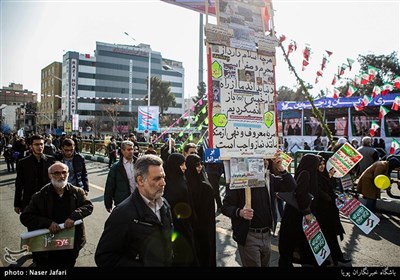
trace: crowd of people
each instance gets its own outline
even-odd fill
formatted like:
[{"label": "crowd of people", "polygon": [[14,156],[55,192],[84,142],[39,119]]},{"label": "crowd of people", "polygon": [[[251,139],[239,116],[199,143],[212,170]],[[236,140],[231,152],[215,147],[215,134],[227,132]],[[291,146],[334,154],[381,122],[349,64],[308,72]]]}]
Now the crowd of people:
[{"label": "crowd of people", "polygon": [[[264,160],[265,180],[264,187],[251,188],[252,201],[250,206],[246,204],[245,189],[231,189],[227,185],[225,197],[220,197],[220,178],[224,172],[223,163],[204,164],[202,156],[203,150],[192,143],[187,143],[179,154],[173,139],[168,139],[158,153],[151,144],[145,152],[139,155],[136,136],[132,134],[118,144],[112,136],[107,148],[110,158],[108,175],[105,183],[104,202],[105,209],[110,213],[95,252],[95,261],[98,266],[174,266],[216,267],[216,239],[215,216],[221,213],[231,219],[233,238],[237,243],[242,266],[270,266],[271,240],[280,219],[279,246],[279,266],[290,267],[296,262],[305,265],[317,266],[303,231],[302,225],[303,217],[308,220],[316,216],[331,251],[331,262],[335,265],[352,261],[342,252],[338,239],[343,240],[344,230],[341,224],[335,200],[339,185],[332,172],[327,172],[325,166],[330,155],[321,151],[318,155],[308,153],[302,157],[294,177],[283,167],[279,150],[274,158]],[[75,226],[75,236],[73,249],[38,252],[33,253],[34,264],[38,267],[55,267],[66,268],[73,267],[86,240],[84,224],[74,225],[77,220],[84,219],[92,213],[93,205],[88,198],[89,186],[85,160],[77,148],[77,142],[70,136],[66,135],[55,141],[40,135],[33,135],[28,139],[16,139],[10,150],[19,151],[17,156],[14,209],[20,216],[20,221],[29,231],[46,228],[53,234],[60,232],[62,224],[67,229]],[[358,191],[363,195],[370,210],[376,212],[376,200],[380,195],[380,191],[373,183],[373,179],[380,174],[389,175],[396,168],[400,167],[400,162],[397,158],[380,159],[372,145],[370,137],[364,137],[358,151],[363,155],[363,159],[354,170],[359,177]],[[294,192],[298,207],[286,203],[284,209],[276,194],[283,192]],[[332,146],[332,151],[337,151],[346,139]],[[11,165],[9,171],[15,168]]]}]

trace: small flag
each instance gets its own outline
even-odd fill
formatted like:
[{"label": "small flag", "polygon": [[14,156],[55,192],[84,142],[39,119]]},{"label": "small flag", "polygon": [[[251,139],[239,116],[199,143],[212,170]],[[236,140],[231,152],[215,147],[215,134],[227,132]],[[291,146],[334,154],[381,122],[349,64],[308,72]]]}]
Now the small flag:
[{"label": "small flag", "polygon": [[389,109],[385,108],[387,107],[381,106],[380,105],[379,115],[379,119],[383,119],[385,115],[389,112]]},{"label": "small flag", "polygon": [[362,102],[363,106],[367,106],[372,100],[372,98],[366,95],[364,95]]},{"label": "small flag", "polygon": [[369,74],[364,72],[362,73],[361,74],[361,83],[362,85],[366,85],[369,81]]},{"label": "small flag", "polygon": [[394,87],[396,88],[400,88],[400,76],[395,76],[394,83]]},{"label": "small flag", "polygon": [[396,150],[400,148],[400,142],[394,138],[393,139],[391,144],[390,153],[390,154],[394,154]]},{"label": "small flag", "polygon": [[337,75],[335,74],[333,79],[331,83],[333,85],[335,85],[337,80]]},{"label": "small flag", "polygon": [[333,98],[337,99],[338,98],[339,98],[340,91],[336,88],[334,88]]},{"label": "small flag", "polygon": [[375,67],[369,65],[368,67],[369,81],[373,80],[377,74],[378,73],[378,69]]},{"label": "small flag", "polygon": [[349,71],[353,70],[352,69],[352,65],[355,61],[355,60],[348,58],[347,59],[349,67]]},{"label": "small flag", "polygon": [[400,106],[400,96],[396,96],[396,97],[393,102],[391,109],[391,110],[398,111]]},{"label": "small flag", "polygon": [[371,137],[373,137],[375,135],[375,131],[379,128],[381,127],[374,121],[371,121],[371,127],[369,132],[370,132]]},{"label": "small flag", "polygon": [[377,97],[375,96],[381,93],[381,88],[379,86],[375,85],[372,92],[372,98],[373,98]]},{"label": "small flag", "polygon": [[384,96],[389,93],[389,92],[393,90],[393,85],[389,83],[386,83],[382,86],[381,95]]},{"label": "small flag", "polygon": [[357,75],[356,74],[354,80],[353,85],[356,86],[361,84],[361,76]]},{"label": "small flag", "polygon": [[355,103],[353,103],[353,105],[356,111],[361,111],[365,108],[364,107],[362,104],[358,105]]},{"label": "small flag", "polygon": [[346,97],[349,97],[353,95],[357,90],[357,88],[351,85],[350,84],[347,92]]}]

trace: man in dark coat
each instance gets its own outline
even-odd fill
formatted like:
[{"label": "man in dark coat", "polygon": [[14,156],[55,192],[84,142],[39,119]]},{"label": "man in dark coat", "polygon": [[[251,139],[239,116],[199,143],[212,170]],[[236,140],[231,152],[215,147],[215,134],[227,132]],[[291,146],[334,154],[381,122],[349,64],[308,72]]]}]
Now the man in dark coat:
[{"label": "man in dark coat", "polygon": [[134,192],[136,186],[134,178],[134,143],[128,140],[124,140],[126,141],[121,142],[121,153],[122,155],[119,161],[111,167],[107,177],[104,195],[104,201],[105,207],[108,212],[111,212],[114,203],[115,206],[122,202],[125,199],[130,196],[130,194]]},{"label": "man in dark coat", "polygon": [[[275,217],[277,217],[276,210],[276,201],[274,198],[274,192],[286,192],[293,191],[296,187],[295,182],[291,174],[287,172],[281,164],[282,159],[278,156],[272,161],[280,173],[280,176],[276,176],[267,172],[265,177],[266,183],[264,187],[251,188],[251,208],[245,208],[245,189],[232,189],[228,188],[223,202],[222,213],[231,218],[233,233],[233,238],[238,244],[239,253],[243,266],[269,266],[271,251],[271,239],[276,223]],[[267,165],[267,159],[263,163]]]},{"label": "man in dark coat", "polygon": [[170,266],[172,262],[172,234],[173,228],[172,217],[169,205],[166,200],[162,197],[165,185],[165,174],[162,166],[163,162],[158,156],[152,155],[144,155],[137,160],[134,171],[137,187],[131,195],[114,209],[105,224],[104,230],[97,247],[95,255],[95,262],[99,266]]},{"label": "man in dark coat", "polygon": [[[60,162],[57,162],[49,168],[48,173],[51,182],[45,186],[38,192],[33,195],[29,205],[25,208],[20,217],[21,222],[31,231],[45,228],[54,234],[60,231],[61,229],[59,224],[63,224],[66,229],[73,227],[75,221],[82,219],[90,215],[93,210],[93,206],[83,190],[68,183],[68,166]],[[36,267],[46,267],[69,268],[74,267],[79,251],[84,245],[86,241],[83,224],[75,225],[74,248],[67,250],[57,250],[41,252],[36,252]]]},{"label": "man in dark coat", "polygon": [[20,214],[30,201],[33,194],[41,189],[42,187],[50,182],[48,174],[48,169],[54,162],[54,158],[51,156],[43,154],[44,146],[44,138],[40,135],[33,135],[29,140],[30,148],[33,153],[19,161],[17,171],[15,186],[14,211],[18,214]]},{"label": "man in dark coat", "polygon": [[56,160],[58,160],[66,164],[69,168],[69,173],[68,182],[75,186],[82,188],[87,194],[89,191],[88,175],[87,174],[85,159],[82,155],[77,152],[75,148],[75,144],[73,140],[69,138],[63,140],[61,147],[61,152],[55,155]]}]

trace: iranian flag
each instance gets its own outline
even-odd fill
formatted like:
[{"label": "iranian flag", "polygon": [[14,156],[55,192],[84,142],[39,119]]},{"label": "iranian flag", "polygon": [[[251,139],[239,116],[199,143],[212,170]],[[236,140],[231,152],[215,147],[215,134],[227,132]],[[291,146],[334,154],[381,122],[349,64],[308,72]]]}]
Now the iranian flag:
[{"label": "iranian flag", "polygon": [[396,97],[393,102],[393,104],[391,108],[393,110],[398,111],[400,106],[400,96],[396,96]]},{"label": "iranian flag", "polygon": [[333,79],[331,83],[331,85],[335,85],[337,80],[337,75],[335,74]]},{"label": "iranian flag", "polygon": [[394,154],[396,150],[400,148],[400,142],[394,138],[393,139],[391,144],[390,153],[390,154]]},{"label": "iranian flag", "polygon": [[356,74],[354,80],[353,85],[356,86],[361,84],[361,76],[357,75]]},{"label": "iranian flag", "polygon": [[395,76],[394,83],[394,87],[396,88],[400,88],[400,76]]},{"label": "iranian flag", "polygon": [[335,99],[339,98],[340,91],[336,88],[334,88],[333,98]]},{"label": "iranian flag", "polygon": [[357,88],[351,85],[350,84],[347,92],[346,97],[349,97],[353,95],[357,90]]},{"label": "iranian flag", "polygon": [[369,79],[369,74],[364,72],[362,73],[361,74],[361,83],[362,85],[366,85],[368,83]]},{"label": "iranian flag", "polygon": [[385,108],[387,107],[381,106],[380,105],[379,115],[379,119],[383,119],[385,115],[389,112],[389,109]]},{"label": "iranian flag", "polygon": [[379,86],[375,85],[372,92],[372,98],[373,98],[377,97],[375,96],[381,93],[381,88]]},{"label": "iranian flag", "polygon": [[353,105],[356,111],[361,111],[365,108],[364,107],[362,103],[359,105],[358,105],[355,103],[353,103]]},{"label": "iranian flag", "polygon": [[378,73],[378,69],[377,68],[372,66],[368,66],[369,81],[373,80],[377,74]]},{"label": "iranian flag", "polygon": [[362,102],[363,106],[367,106],[372,100],[372,98],[366,95],[364,95]]},{"label": "iranian flag", "polygon": [[369,132],[372,138],[375,134],[375,132],[379,127],[380,129],[380,127],[377,122],[373,121],[371,121],[371,127]]},{"label": "iranian flag", "polygon": [[382,87],[381,95],[384,96],[389,93],[389,92],[393,90],[393,85],[389,83],[385,83]]}]

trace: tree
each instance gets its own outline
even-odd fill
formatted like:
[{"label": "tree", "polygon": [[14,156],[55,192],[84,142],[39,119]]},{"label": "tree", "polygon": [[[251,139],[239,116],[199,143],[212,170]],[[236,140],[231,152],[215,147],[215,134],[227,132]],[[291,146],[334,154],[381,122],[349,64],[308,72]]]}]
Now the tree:
[{"label": "tree", "polygon": [[[172,83],[163,81],[159,78],[155,76],[153,76],[150,81],[151,83],[151,90],[150,105],[157,106],[159,106],[160,110],[160,114],[163,115],[164,111],[168,110],[170,108],[168,107],[173,107],[176,105],[175,96],[171,91],[171,84]],[[147,96],[145,98],[147,101]],[[148,82],[145,83],[148,85]],[[146,81],[148,81],[147,78]]]},{"label": "tree", "polygon": [[301,87],[300,87],[295,91],[285,86],[281,86],[278,90],[277,94],[278,100],[279,101],[304,101],[307,99],[306,98],[303,91]]},{"label": "tree", "polygon": [[[387,55],[376,55],[372,54],[366,55],[359,55],[357,59],[360,65],[360,73],[368,73],[368,67],[371,66],[377,69],[377,73],[374,79],[370,81],[365,85],[356,85],[357,90],[352,96],[362,96],[366,95],[370,96],[372,92],[375,85],[381,87],[385,83],[393,83],[395,76],[400,76],[400,68],[399,59],[396,52],[392,52],[391,54]],[[338,88],[340,92],[340,96],[345,96],[349,88],[349,84]],[[354,79],[349,82],[354,86]]]},{"label": "tree", "polygon": [[103,105],[104,110],[110,118],[112,121],[112,133],[117,132],[118,134],[122,134],[122,132],[119,126],[118,125],[118,116],[122,106],[121,107],[121,102],[117,100],[112,100],[109,104],[105,105]]}]

